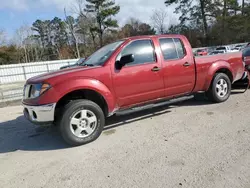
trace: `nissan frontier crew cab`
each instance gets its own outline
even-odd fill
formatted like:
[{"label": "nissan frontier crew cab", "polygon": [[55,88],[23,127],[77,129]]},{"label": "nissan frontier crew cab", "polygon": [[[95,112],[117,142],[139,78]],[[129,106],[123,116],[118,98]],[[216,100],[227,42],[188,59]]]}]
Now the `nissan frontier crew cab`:
[{"label": "nissan frontier crew cab", "polygon": [[185,36],[179,35],[155,35],[153,36],[138,36],[123,39],[107,45],[101,48],[86,59],[83,63],[76,67],[48,73],[31,78],[25,84],[23,100],[24,114],[27,119],[36,124],[52,124],[59,125],[61,134],[64,139],[68,144],[76,146],[91,142],[98,138],[102,131],[105,124],[105,118],[123,110],[150,104],[154,104],[166,100],[186,96],[200,92],[205,92],[207,97],[212,101],[216,103],[224,102],[229,98],[231,91],[231,87],[234,82],[240,80],[244,74],[245,70],[241,52],[232,53],[199,57],[194,57],[190,43]]}]

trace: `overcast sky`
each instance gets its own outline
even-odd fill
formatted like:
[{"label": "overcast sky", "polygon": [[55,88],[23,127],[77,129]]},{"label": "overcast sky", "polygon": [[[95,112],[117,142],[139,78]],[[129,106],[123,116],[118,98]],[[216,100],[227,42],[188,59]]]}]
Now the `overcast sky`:
[{"label": "overcast sky", "polygon": [[[0,0],[0,28],[4,29],[12,36],[16,29],[25,23],[31,25],[35,20],[40,19],[52,19],[56,16],[64,18],[63,10],[65,6],[69,11],[75,0]],[[167,8],[164,4],[164,0],[115,0],[116,4],[119,4],[121,9],[117,17],[119,23],[123,24],[131,17],[135,17],[147,23],[151,23],[150,18],[153,9],[157,9],[164,8],[169,15],[168,20],[173,23],[177,22],[177,18],[173,14],[174,7]]]}]

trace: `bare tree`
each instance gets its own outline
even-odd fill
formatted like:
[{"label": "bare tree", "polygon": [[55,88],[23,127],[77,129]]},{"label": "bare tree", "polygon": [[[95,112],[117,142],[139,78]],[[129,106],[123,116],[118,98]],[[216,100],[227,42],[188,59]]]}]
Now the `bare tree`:
[{"label": "bare tree", "polygon": [[85,4],[85,0],[75,0],[75,1],[71,6],[70,11],[71,9],[72,14],[75,14],[80,17],[84,17],[86,16],[84,12],[84,9],[86,5]]},{"label": "bare tree", "polygon": [[95,49],[97,45],[96,46],[97,43],[96,38],[97,40],[97,35],[96,31],[91,28],[96,28],[97,26],[96,20],[94,18],[93,13],[88,13],[85,11],[84,10],[86,6],[86,1],[84,0],[75,0],[73,4],[69,8],[70,13],[76,17],[77,17],[77,20],[75,24],[78,26],[75,29],[75,33],[77,37],[78,41],[78,45],[81,44],[84,48],[81,49],[83,50],[82,52],[85,57],[87,55],[86,50],[89,49],[93,44],[93,49]]},{"label": "bare tree", "polygon": [[245,4],[245,0],[242,0],[242,15],[244,15]]},{"label": "bare tree", "polygon": [[84,10],[86,6],[86,1],[84,0],[75,0],[75,3],[72,5],[71,10],[72,14],[75,14],[78,18],[78,28],[77,32],[80,38],[82,39],[81,42],[85,46],[89,38],[93,41],[92,42],[94,49],[96,48],[97,44],[96,37],[97,39],[97,33],[95,29],[92,29],[98,27],[96,20],[93,13],[89,13]]},{"label": "bare tree", "polygon": [[85,17],[81,16],[79,18],[79,31],[84,39],[84,44],[89,38],[93,41],[92,42],[94,49],[97,47],[97,43],[96,38],[97,38],[97,34],[94,28],[98,26],[96,26],[97,24],[95,18],[90,14],[89,13],[84,16]]},{"label": "bare tree", "polygon": [[167,17],[166,19],[167,15],[167,11],[166,13],[163,9],[158,9],[154,10],[152,15],[151,18],[152,25],[154,26],[158,33],[163,34],[166,32],[167,28],[167,23],[166,25]]},{"label": "bare tree", "polygon": [[0,29],[0,46],[1,46],[5,45],[7,41],[7,37],[5,32],[4,29]]},{"label": "bare tree", "polygon": [[14,37],[14,42],[18,48],[23,49],[24,54],[25,62],[30,62],[30,60],[28,48],[29,43],[30,45],[29,38],[32,34],[32,31],[30,27],[26,24],[24,24],[24,25],[20,27],[20,28],[16,30],[16,33]]},{"label": "bare tree", "polygon": [[75,19],[71,16],[67,16],[66,9],[65,7],[64,11],[65,15],[65,22],[67,25],[67,27],[73,39],[73,41],[75,45],[76,50],[77,58],[80,58],[79,44],[77,35],[76,30],[77,32],[77,24],[75,23]]}]

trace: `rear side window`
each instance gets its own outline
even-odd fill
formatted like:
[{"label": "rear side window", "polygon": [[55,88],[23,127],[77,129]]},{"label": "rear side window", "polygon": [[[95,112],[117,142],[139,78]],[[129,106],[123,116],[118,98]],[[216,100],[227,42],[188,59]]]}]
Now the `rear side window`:
[{"label": "rear side window", "polygon": [[159,39],[160,44],[163,55],[165,60],[171,60],[180,59],[184,57],[186,53],[183,44],[180,39],[176,38],[163,38]]},{"label": "rear side window", "polygon": [[[183,58],[186,54],[186,52],[183,44],[181,40],[177,38],[174,39],[174,40],[176,47],[178,55],[179,58]],[[204,52],[206,51],[204,50],[203,50]]]},{"label": "rear side window", "polygon": [[159,39],[162,52],[165,60],[169,60],[178,59],[178,56],[176,48],[174,42],[172,38],[163,38]]}]

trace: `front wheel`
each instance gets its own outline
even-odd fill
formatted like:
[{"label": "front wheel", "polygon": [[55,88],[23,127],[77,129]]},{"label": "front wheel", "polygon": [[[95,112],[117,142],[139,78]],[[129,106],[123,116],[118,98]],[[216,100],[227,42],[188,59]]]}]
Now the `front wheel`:
[{"label": "front wheel", "polygon": [[103,112],[101,108],[95,103],[91,101],[87,100],[75,100],[66,105],[64,109],[63,115],[60,122],[60,128],[61,134],[65,141],[69,144],[73,146],[76,146],[86,144],[95,140],[99,137],[102,131],[105,124],[105,117]]},{"label": "front wheel", "polygon": [[209,90],[207,91],[207,95],[208,99],[214,102],[218,103],[226,101],[230,96],[231,92],[231,82],[228,76],[224,73],[217,73],[214,77],[210,86]]}]

